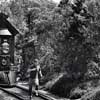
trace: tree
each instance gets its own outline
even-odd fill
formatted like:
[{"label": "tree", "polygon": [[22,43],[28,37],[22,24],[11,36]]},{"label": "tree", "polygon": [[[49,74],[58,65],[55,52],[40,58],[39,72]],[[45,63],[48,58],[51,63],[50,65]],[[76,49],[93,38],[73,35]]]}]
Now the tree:
[{"label": "tree", "polygon": [[[60,56],[62,60],[64,60],[62,64],[63,67],[64,65],[66,69],[73,74],[75,73],[76,77],[77,75],[77,74],[84,76],[84,75],[87,70],[87,66],[86,68],[88,61],[93,55],[93,49],[91,48],[94,46],[86,42],[89,40],[89,34],[90,36],[93,34],[88,33],[89,29],[89,25],[92,23],[89,23],[93,20],[93,16],[90,13],[87,8],[86,2],[83,0],[75,0],[72,2],[67,1],[69,0],[62,0],[58,6],[61,8],[61,14],[63,15],[63,19],[65,23],[65,25],[66,29],[65,27],[64,31],[62,27],[61,31],[64,35],[65,39],[63,43],[60,44],[65,45],[65,50],[64,55],[62,52]],[[59,39],[58,41],[60,42]],[[62,57],[63,54],[63,59]]]}]

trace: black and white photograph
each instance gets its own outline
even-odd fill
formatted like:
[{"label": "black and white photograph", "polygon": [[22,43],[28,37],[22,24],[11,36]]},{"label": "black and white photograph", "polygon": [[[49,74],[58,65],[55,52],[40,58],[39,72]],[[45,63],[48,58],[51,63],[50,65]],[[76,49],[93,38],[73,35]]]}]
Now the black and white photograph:
[{"label": "black and white photograph", "polygon": [[100,0],[0,0],[0,100],[100,100]]}]

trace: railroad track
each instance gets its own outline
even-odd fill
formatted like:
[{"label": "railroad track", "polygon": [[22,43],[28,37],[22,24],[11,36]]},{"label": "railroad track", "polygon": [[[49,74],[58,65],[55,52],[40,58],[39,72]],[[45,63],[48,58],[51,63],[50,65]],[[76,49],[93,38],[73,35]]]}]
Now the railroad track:
[{"label": "railroad track", "polygon": [[[42,100],[58,100],[58,97],[57,99],[44,93],[40,92],[38,94],[40,95],[38,96],[44,99]],[[28,91],[28,89],[18,85],[15,86],[19,88],[20,88],[26,91]],[[35,94],[35,91],[33,91],[33,94]]]},{"label": "railroad track", "polygon": [[[22,89],[24,88],[13,86],[15,87],[9,88],[0,87],[0,91],[1,90],[15,98],[19,100],[30,100],[30,99],[29,95],[28,90]],[[32,100],[52,100],[48,98],[46,98],[46,97],[41,95],[40,93],[38,97],[37,98],[34,94],[34,91],[33,94]]]}]

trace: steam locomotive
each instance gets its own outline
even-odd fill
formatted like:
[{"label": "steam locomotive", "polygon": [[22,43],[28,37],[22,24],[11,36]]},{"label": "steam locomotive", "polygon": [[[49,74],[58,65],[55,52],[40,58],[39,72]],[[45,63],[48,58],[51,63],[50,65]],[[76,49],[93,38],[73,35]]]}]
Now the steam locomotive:
[{"label": "steam locomotive", "polygon": [[15,63],[14,60],[15,42],[14,43],[15,39],[16,34],[20,33],[19,32],[8,20],[8,16],[2,13],[0,13],[0,85],[12,85],[16,84],[16,68],[17,68],[14,63]]}]

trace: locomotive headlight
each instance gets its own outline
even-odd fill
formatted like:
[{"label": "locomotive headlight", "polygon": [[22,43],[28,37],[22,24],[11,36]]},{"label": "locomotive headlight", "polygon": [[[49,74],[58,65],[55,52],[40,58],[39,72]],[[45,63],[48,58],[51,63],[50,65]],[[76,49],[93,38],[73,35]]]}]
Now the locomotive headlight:
[{"label": "locomotive headlight", "polygon": [[7,65],[7,60],[6,59],[2,59],[2,65]]},{"label": "locomotive headlight", "polygon": [[7,54],[9,51],[9,44],[6,39],[5,39],[3,43],[2,44],[2,49],[3,53]]}]

